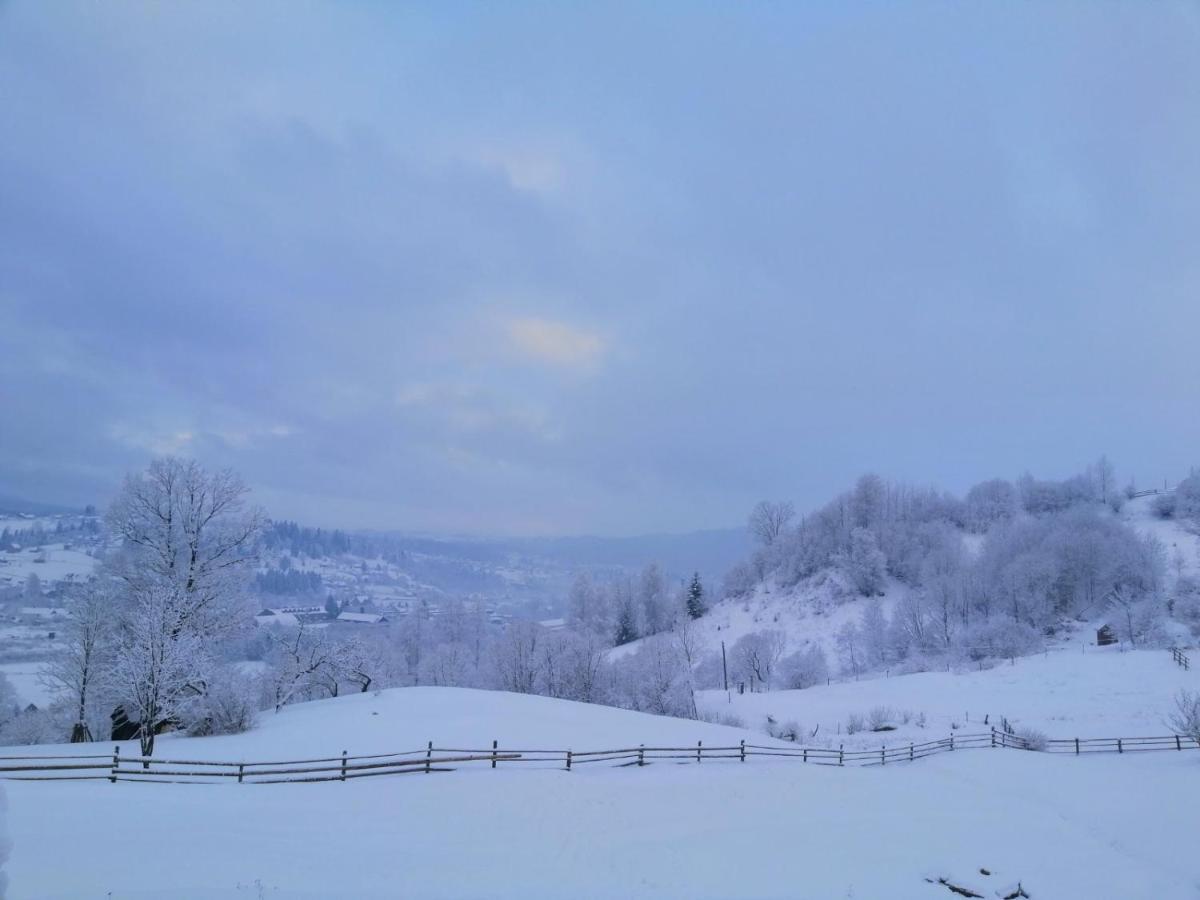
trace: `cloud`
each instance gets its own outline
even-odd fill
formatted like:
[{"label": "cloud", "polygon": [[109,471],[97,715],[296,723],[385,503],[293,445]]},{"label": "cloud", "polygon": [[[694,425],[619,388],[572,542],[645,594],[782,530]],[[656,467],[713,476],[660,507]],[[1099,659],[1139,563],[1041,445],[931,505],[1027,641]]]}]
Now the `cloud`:
[{"label": "cloud", "polygon": [[521,357],[531,361],[569,369],[590,369],[599,363],[607,349],[606,341],[598,333],[561,322],[535,317],[521,317],[506,322],[506,331],[510,347]]}]

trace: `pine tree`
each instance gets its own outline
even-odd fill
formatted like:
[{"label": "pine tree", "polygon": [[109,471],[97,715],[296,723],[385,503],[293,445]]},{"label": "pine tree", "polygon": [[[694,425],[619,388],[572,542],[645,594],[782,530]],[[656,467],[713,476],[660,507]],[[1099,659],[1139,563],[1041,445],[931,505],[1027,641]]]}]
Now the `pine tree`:
[{"label": "pine tree", "polygon": [[698,572],[694,574],[688,589],[686,599],[686,606],[689,616],[694,619],[700,618],[706,611],[704,603],[704,593]]},{"label": "pine tree", "polygon": [[632,602],[627,601],[622,603],[619,610],[615,638],[615,644],[618,646],[632,642],[638,638],[635,613]]}]

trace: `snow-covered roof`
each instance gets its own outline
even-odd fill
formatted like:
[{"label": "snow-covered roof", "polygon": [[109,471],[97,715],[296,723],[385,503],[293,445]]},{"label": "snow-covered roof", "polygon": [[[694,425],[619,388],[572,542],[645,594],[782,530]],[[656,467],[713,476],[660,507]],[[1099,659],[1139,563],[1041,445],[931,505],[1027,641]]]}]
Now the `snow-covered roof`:
[{"label": "snow-covered roof", "polygon": [[268,609],[258,613],[255,617],[256,622],[267,625],[284,626],[299,626],[299,619],[293,614]]},{"label": "snow-covered roof", "polygon": [[351,612],[341,612],[338,617],[338,621],[366,624],[378,624],[387,620],[382,614],[355,613]]}]

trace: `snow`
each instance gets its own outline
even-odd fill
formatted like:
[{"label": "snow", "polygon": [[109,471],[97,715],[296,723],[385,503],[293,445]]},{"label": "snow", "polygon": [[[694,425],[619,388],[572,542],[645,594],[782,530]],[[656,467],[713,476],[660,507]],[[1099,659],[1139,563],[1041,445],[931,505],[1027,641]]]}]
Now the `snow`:
[{"label": "snow", "polygon": [[1194,575],[1200,573],[1200,535],[1187,529],[1177,520],[1160,518],[1153,513],[1153,504],[1156,499],[1155,494],[1130,500],[1122,510],[1122,518],[1141,533],[1152,535],[1160,541],[1166,552],[1166,561],[1169,570],[1174,571],[1174,560],[1178,549],[1183,563],[1183,573]]},{"label": "snow", "polygon": [[[81,550],[68,549],[61,543],[49,543],[40,548],[28,548],[15,552],[0,552],[0,584],[22,585],[30,573],[37,574],[44,586],[69,578],[82,579],[93,573],[98,561]],[[41,562],[36,561],[44,556],[45,560]]]},{"label": "snow", "polygon": [[1117,897],[1181,900],[1195,897],[1200,871],[1191,849],[1200,765],[1195,754],[1077,758],[981,749],[883,769],[844,769],[756,761],[560,771],[485,769],[315,785],[217,786],[10,782],[10,900],[109,896],[130,900],[168,895],[178,898],[479,897],[900,898],[947,900],[955,896],[926,877],[998,888],[1020,881],[1034,898],[1077,900]]},{"label": "snow", "polygon": [[[795,720],[811,734],[819,725],[816,743],[845,743],[847,747],[927,741],[947,736],[956,724],[966,732],[979,731],[986,715],[992,725],[1003,715],[1016,727],[1032,727],[1054,738],[1159,736],[1171,733],[1164,721],[1178,689],[1200,690],[1200,665],[1187,672],[1175,664],[1167,650],[1121,651],[1115,647],[1076,647],[1006,662],[985,671],[931,672],[837,683],[807,689],[739,695],[733,691],[730,703],[724,691],[704,691],[697,696],[700,710],[737,715],[748,727],[762,729],[769,714],[782,724]],[[851,713],[865,714],[879,705],[926,716],[926,727],[896,721],[897,731],[846,736],[845,724]]]},{"label": "snow", "polygon": [[17,663],[0,663],[0,670],[12,685],[22,705],[33,703],[44,709],[52,700],[51,691],[42,681],[41,672],[47,667],[47,662],[21,662]]},{"label": "snow", "polygon": [[[449,773],[293,785],[203,785],[9,782],[10,899],[106,897],[122,900],[167,896],[197,900],[353,897],[686,898],[881,898],[953,900],[940,878],[987,895],[1020,882],[1033,899],[1084,900],[1119,897],[1177,900],[1196,897],[1200,877],[1193,846],[1196,798],[1200,795],[1200,752],[1080,757],[980,748],[875,769],[809,766],[794,760],[658,762],[639,767],[468,767]],[[243,736],[161,739],[158,756],[200,759],[278,759],[418,749],[431,739],[439,746],[595,749],[633,743],[737,744],[744,730],[533,696],[426,686],[361,694],[289,707]],[[1089,652],[1052,654],[986,672],[921,674],[735,699],[743,704],[794,702],[817,718],[884,702],[928,707],[931,718],[971,703],[1001,705],[1012,719],[1098,734],[1150,724],[1160,703],[1195,674],[1177,669],[1166,652]]]}]

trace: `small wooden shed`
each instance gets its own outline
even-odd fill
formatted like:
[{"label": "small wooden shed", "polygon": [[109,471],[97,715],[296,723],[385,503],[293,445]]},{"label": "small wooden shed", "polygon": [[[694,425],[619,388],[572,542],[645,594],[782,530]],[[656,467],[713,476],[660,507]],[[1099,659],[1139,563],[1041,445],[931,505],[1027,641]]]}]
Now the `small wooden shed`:
[{"label": "small wooden shed", "polygon": [[1104,646],[1118,643],[1118,639],[1111,625],[1105,624],[1098,629],[1096,633],[1096,642],[1098,646]]}]

